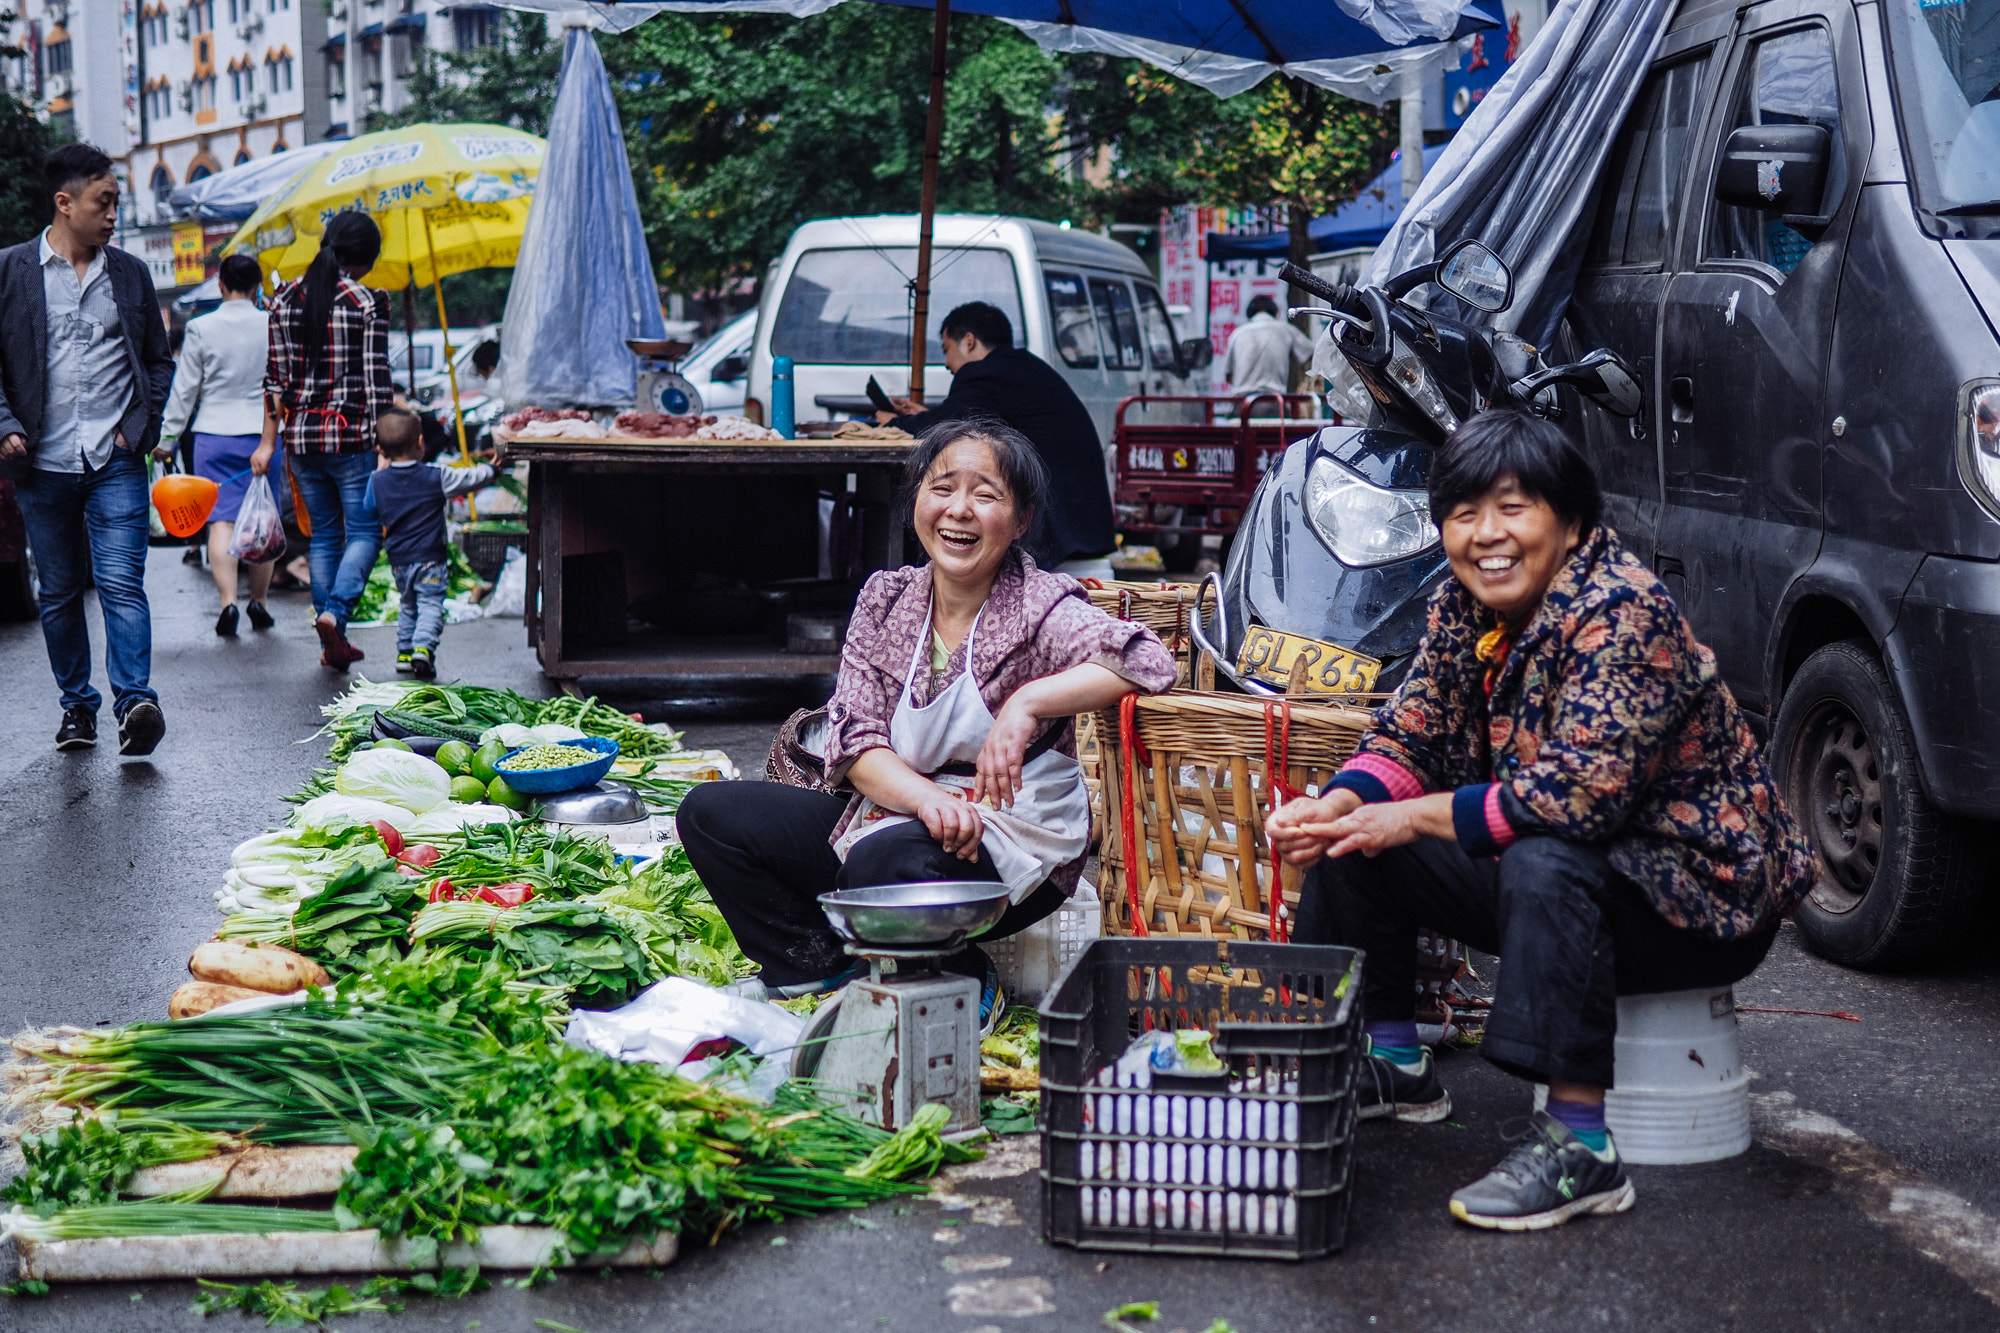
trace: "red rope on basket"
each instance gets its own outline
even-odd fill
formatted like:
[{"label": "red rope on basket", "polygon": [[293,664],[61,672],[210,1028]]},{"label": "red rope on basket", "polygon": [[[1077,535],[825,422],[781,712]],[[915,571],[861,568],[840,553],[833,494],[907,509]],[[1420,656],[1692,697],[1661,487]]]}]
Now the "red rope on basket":
[{"label": "red rope on basket", "polygon": [[1128,906],[1135,936],[1146,937],[1149,933],[1143,917],[1137,881],[1139,865],[1135,799],[1140,763],[1150,763],[1150,757],[1136,735],[1135,707],[1138,695],[1136,691],[1122,695],[1119,704],[1120,740],[1120,766],[1125,778],[1122,805],[1121,839],[1126,869]]},{"label": "red rope on basket", "polygon": [[1291,785],[1287,776],[1291,719],[1290,702],[1288,698],[1276,702],[1265,702],[1264,709],[1267,818],[1267,841],[1270,845],[1272,878],[1269,895],[1269,936],[1272,943],[1288,942],[1289,933],[1279,914],[1283,897],[1281,856],[1268,830],[1268,818],[1289,801],[1302,797],[1304,793]]}]

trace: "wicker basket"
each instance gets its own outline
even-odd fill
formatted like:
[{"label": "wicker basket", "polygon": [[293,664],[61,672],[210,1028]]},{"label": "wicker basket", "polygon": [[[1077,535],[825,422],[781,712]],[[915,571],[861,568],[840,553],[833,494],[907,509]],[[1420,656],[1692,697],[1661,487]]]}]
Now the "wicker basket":
[{"label": "wicker basket", "polygon": [[[1104,934],[1140,934],[1134,915],[1149,934],[1213,936],[1265,941],[1271,936],[1271,855],[1263,826],[1271,804],[1267,770],[1274,765],[1294,792],[1326,781],[1350,755],[1371,718],[1366,710],[1338,704],[1179,691],[1151,698],[1133,698],[1100,715],[1097,726],[1105,823],[1101,845]],[[1282,877],[1283,900],[1296,912],[1300,871],[1286,865]]]}]

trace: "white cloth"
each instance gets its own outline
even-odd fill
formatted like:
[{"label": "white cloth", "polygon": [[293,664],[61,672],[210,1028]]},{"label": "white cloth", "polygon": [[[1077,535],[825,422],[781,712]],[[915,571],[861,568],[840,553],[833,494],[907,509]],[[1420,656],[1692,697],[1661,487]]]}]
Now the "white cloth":
[{"label": "white cloth", "polygon": [[250,300],[226,300],[216,309],[189,321],[163,422],[162,437],[178,437],[190,428],[199,433],[227,436],[253,436],[262,433],[264,406],[263,386],[268,356],[268,316]]},{"label": "white cloth", "polygon": [[1237,329],[1227,344],[1222,376],[1236,393],[1288,393],[1294,366],[1309,366],[1312,360],[1313,348],[1311,339],[1291,324],[1260,312]]},{"label": "white cloth", "polygon": [[118,427],[135,391],[133,359],[125,341],[122,320],[101,247],[79,282],[71,261],[53,250],[45,229],[39,247],[47,312],[46,394],[41,429],[32,460],[34,469],[72,473],[104,467],[111,455]]},{"label": "white cloth", "polygon": [[[1077,859],[1087,849],[1091,818],[1088,796],[1077,760],[1051,748],[1024,764],[1021,789],[1010,807],[981,806],[985,830],[980,847],[992,860],[1013,902],[1019,902],[1059,867]],[[931,634],[919,635],[900,698],[890,724],[891,749],[904,762],[939,785],[969,800],[975,778],[937,772],[946,765],[975,761],[995,721],[983,700],[971,666],[978,620],[976,615],[965,645],[966,670],[925,707],[912,702],[912,688]],[[833,847],[843,862],[856,841],[884,827],[913,820],[913,816],[889,813],[864,797],[862,808]]]}]

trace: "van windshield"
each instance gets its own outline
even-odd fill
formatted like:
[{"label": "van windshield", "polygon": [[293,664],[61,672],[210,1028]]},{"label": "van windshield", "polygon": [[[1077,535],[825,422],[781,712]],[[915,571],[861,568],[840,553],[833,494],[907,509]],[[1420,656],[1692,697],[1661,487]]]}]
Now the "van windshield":
[{"label": "van windshield", "polygon": [[[798,364],[908,365],[910,350],[910,281],[916,270],[915,247],[818,249],[802,254],[794,268],[777,311],[770,342],[770,354],[790,356]],[[943,363],[939,326],[950,311],[966,302],[983,301],[998,307],[1009,319],[1018,346],[1022,337],[1021,300],[1011,255],[996,248],[934,251],[929,313],[927,364]]]},{"label": "van windshield", "polygon": [[1888,0],[1898,99],[1912,175],[1923,207],[1933,213],[2000,214],[2000,0]]}]

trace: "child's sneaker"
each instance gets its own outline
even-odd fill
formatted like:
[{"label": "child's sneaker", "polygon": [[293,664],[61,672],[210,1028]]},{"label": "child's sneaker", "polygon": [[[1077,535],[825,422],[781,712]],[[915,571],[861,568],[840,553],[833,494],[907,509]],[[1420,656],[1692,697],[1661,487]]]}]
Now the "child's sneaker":
[{"label": "child's sneaker", "polygon": [[397,654],[395,669],[398,674],[405,675],[413,674],[413,653],[408,651],[404,651]]},{"label": "child's sneaker", "polygon": [[432,650],[420,648],[413,650],[410,656],[410,671],[416,678],[426,680],[434,679],[436,675]]}]

